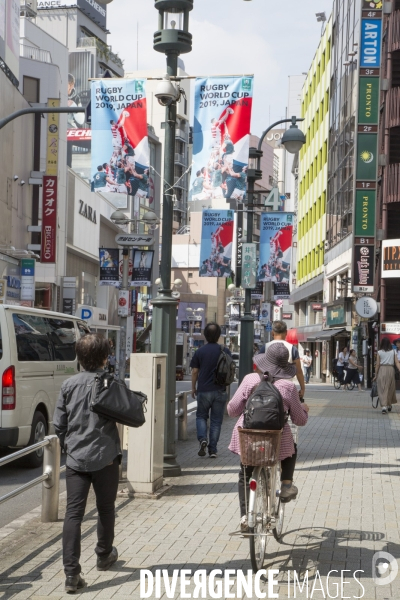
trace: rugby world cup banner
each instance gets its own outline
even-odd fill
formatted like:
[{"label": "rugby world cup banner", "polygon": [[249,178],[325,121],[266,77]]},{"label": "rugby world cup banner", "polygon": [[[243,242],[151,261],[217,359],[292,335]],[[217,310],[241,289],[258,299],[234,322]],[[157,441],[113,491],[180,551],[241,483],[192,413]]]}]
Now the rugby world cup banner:
[{"label": "rugby world cup banner", "polygon": [[281,298],[288,298],[290,294],[289,286],[292,249],[293,217],[293,213],[281,212],[270,212],[261,214],[260,251],[260,260],[257,281],[272,281],[274,284],[274,299]]},{"label": "rugby world cup banner", "polygon": [[146,94],[146,79],[106,79],[92,81],[91,88],[92,163],[91,170],[92,191],[104,193],[110,192],[126,194],[139,198],[144,198],[148,196],[149,186],[149,151],[147,125]]},{"label": "rugby world cup banner", "polygon": [[200,255],[200,264],[199,273],[200,277],[231,277],[232,273],[232,248],[234,228],[234,213],[230,210],[204,210],[202,214],[202,231]]},{"label": "rugby world cup banner", "polygon": [[213,198],[235,199],[242,202],[246,193],[250,130],[253,90],[253,76],[248,77],[219,77],[197,78],[195,85],[195,108],[193,138],[193,159],[189,200],[209,200]]}]

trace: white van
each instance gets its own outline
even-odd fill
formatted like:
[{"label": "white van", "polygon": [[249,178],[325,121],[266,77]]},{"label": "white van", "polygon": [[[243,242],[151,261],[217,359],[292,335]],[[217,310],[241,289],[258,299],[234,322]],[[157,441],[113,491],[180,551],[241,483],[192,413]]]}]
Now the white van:
[{"label": "white van", "polygon": [[[78,318],[60,313],[12,305],[0,305],[0,365],[1,387],[0,426],[0,447],[22,447],[31,445],[41,440],[49,433],[54,433],[53,424],[53,417],[55,406],[62,383],[65,379],[78,372],[75,345],[77,339],[91,331],[86,323]],[[30,465],[36,467],[42,463],[43,449],[27,456]]]}]

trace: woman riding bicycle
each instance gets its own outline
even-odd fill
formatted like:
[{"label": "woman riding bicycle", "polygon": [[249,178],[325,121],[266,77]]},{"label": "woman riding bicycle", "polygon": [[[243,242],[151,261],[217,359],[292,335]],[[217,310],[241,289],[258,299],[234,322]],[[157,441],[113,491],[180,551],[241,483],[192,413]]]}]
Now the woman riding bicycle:
[{"label": "woman riding bicycle", "polygon": [[[228,404],[227,410],[230,417],[240,416],[234,428],[229,448],[232,452],[240,455],[239,436],[238,428],[243,426],[244,417],[243,413],[248,399],[261,380],[264,375],[268,375],[269,379],[279,391],[282,397],[285,412],[290,414],[292,422],[296,425],[302,426],[307,423],[309,407],[305,404],[301,404],[298,391],[291,379],[296,375],[296,365],[289,363],[289,352],[283,343],[276,342],[268,348],[266,354],[258,354],[253,358],[253,362],[256,366],[257,372],[246,376]],[[281,498],[288,502],[297,497],[298,489],[292,483],[297,454],[297,446],[294,442],[289,424],[286,423],[283,430],[280,449],[281,471]],[[241,518],[241,531],[247,531],[247,521],[244,484],[245,476],[247,489],[254,467],[250,466],[245,468],[240,462],[239,481],[239,498]]]}]

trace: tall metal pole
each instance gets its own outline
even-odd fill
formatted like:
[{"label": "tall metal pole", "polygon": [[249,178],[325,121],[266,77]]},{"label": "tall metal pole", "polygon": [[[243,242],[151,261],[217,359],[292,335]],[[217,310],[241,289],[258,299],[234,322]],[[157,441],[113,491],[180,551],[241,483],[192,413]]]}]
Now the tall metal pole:
[{"label": "tall metal pole", "polygon": [[[240,344],[239,377],[239,384],[246,375],[252,372],[252,352],[254,341],[254,318],[251,313],[251,289],[245,289],[245,299],[244,314],[241,319]],[[253,219],[254,185],[255,181],[254,177],[248,176],[248,194],[246,239],[247,243],[251,243],[253,239]]]},{"label": "tall metal pole", "polygon": [[[118,370],[118,376],[121,382],[125,382],[126,366],[126,348],[127,326],[127,316],[120,316],[119,322],[120,326],[119,351]],[[123,260],[122,283],[120,290],[128,290],[129,282],[129,255],[132,247],[127,247],[123,249]],[[124,428],[122,424],[117,424],[117,428],[120,436],[121,448],[123,444],[123,438]],[[119,467],[119,478],[122,479],[122,462]]]},{"label": "tall metal pole", "polygon": [[[175,404],[176,382],[176,313],[177,301],[172,297],[171,282],[173,210],[175,151],[176,102],[172,102],[166,109],[165,124],[164,163],[164,179],[161,262],[160,275],[161,282],[157,297],[153,300],[152,345],[153,352],[167,354],[166,380],[164,456],[164,476],[177,476],[181,475],[181,469],[176,460],[175,439]],[[177,76],[177,63],[178,55],[169,53],[167,57],[167,73],[171,76]]]},{"label": "tall metal pole", "polygon": [[[127,316],[120,316],[119,322],[120,324],[119,362],[119,367],[118,374],[121,381],[125,381],[126,365],[126,345],[127,323]],[[123,261],[122,284],[120,288],[121,291],[128,291],[129,267],[129,251],[131,250],[130,246],[123,249]]]}]

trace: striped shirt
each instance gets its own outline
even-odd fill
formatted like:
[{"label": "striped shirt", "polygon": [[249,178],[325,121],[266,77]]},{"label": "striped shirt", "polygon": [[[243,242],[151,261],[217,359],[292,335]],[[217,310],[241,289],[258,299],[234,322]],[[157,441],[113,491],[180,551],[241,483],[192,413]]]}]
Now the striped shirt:
[{"label": "striped shirt", "polygon": [[[257,373],[253,373],[246,376],[228,404],[227,409],[229,416],[239,418],[233,430],[232,436],[229,448],[232,452],[240,455],[239,434],[238,427],[243,427],[243,423],[244,417],[243,412],[245,408],[247,400],[256,386],[260,383],[260,377]],[[300,402],[299,395],[296,386],[289,380],[285,380],[281,379],[273,383],[282,395],[285,411],[290,413],[291,420],[296,425],[302,426],[306,424],[308,419],[308,414],[303,408]],[[295,453],[293,438],[289,424],[286,423],[283,430],[280,451],[280,461],[292,455]]]}]

